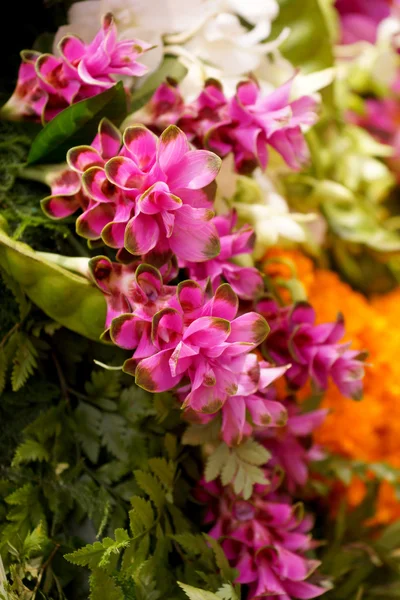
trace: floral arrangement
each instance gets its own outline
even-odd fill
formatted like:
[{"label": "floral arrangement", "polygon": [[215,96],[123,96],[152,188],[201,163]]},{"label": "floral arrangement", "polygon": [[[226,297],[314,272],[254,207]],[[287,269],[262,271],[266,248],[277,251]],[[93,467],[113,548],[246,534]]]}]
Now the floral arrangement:
[{"label": "floral arrangement", "polygon": [[0,278],[0,410],[5,428],[0,444],[0,599],[5,600],[129,600],[312,600],[376,600],[400,597],[400,464],[398,456],[397,304],[400,278],[399,157],[400,6],[396,0],[347,1],[242,0],[150,0],[84,0],[73,3],[62,0],[38,9],[18,61],[11,60],[0,116]]}]

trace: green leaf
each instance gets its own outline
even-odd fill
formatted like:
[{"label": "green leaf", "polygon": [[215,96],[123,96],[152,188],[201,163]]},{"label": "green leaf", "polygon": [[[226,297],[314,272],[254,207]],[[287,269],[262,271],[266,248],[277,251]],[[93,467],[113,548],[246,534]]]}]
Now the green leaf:
[{"label": "green leaf", "polygon": [[175,472],[175,468],[173,463],[171,462],[168,463],[166,459],[162,457],[157,457],[149,459],[148,463],[151,469],[156,476],[164,485],[167,490],[172,489],[174,480]]},{"label": "green leaf", "polygon": [[6,355],[3,347],[0,347],[0,395],[1,395],[5,387],[7,371],[8,363]]},{"label": "green leaf", "polygon": [[209,551],[205,539],[202,535],[197,535],[187,532],[180,534],[176,534],[172,536],[175,541],[187,552],[192,556],[202,556],[206,555]]},{"label": "green leaf", "polygon": [[64,558],[70,562],[79,566],[87,566],[92,569],[97,567],[104,554],[104,550],[103,543],[99,541],[95,541],[94,544],[88,544],[72,553],[66,554],[65,553]]},{"label": "green leaf", "polygon": [[23,554],[25,559],[29,558],[33,554],[42,551],[44,546],[49,542],[46,532],[42,523],[40,523],[36,528],[25,537],[23,544]]},{"label": "green leaf", "polygon": [[206,534],[203,534],[205,538],[208,542],[214,552],[216,563],[219,569],[224,580],[233,581],[236,577],[235,570],[231,568],[223,550],[217,540]]},{"label": "green leaf", "polygon": [[216,417],[206,424],[190,424],[185,431],[182,438],[182,444],[194,446],[217,442],[219,438],[219,434],[221,426],[220,418]]},{"label": "green leaf", "polygon": [[28,164],[41,162],[54,163],[65,161],[66,153],[70,148],[83,144],[90,144],[96,136],[99,121],[105,116],[118,126],[126,115],[127,102],[126,93],[121,81],[113,87],[98,95],[72,105],[60,113],[44,127],[33,142],[28,157]]},{"label": "green leaf", "polygon": [[136,470],[134,473],[137,482],[140,487],[150,498],[153,501],[157,508],[161,509],[165,503],[166,500],[165,493],[160,483],[154,476],[149,473],[140,470]]},{"label": "green leaf", "polygon": [[201,588],[196,588],[192,586],[184,584],[178,581],[178,584],[186,594],[190,600],[221,600],[221,597],[211,592],[204,590],[199,589]]},{"label": "green leaf", "polygon": [[228,460],[230,453],[229,447],[222,441],[215,451],[208,457],[205,469],[205,478],[207,482],[212,481],[219,476]]},{"label": "green leaf", "polygon": [[92,544],[88,544],[74,552],[64,555],[65,559],[74,564],[81,566],[87,566],[92,569],[106,566],[109,562],[112,554],[117,554],[129,545],[130,539],[128,533],[123,529],[115,529],[115,541],[108,537],[104,538],[102,542],[96,541]]},{"label": "green leaf", "polygon": [[169,57],[165,57],[163,62],[157,71],[153,73],[146,79],[144,83],[132,96],[130,112],[135,112],[143,106],[149,101],[156,90],[168,77],[178,82],[184,78],[188,70],[175,58]]},{"label": "green leaf", "polygon": [[133,537],[135,538],[150,530],[154,522],[154,513],[151,504],[143,498],[138,496],[135,496],[131,498],[132,509],[129,513],[130,521],[130,525]]},{"label": "green leaf", "polygon": [[301,67],[304,72],[312,72],[333,66],[334,60],[332,52],[334,32],[332,25],[335,21],[335,12],[329,4],[329,0],[304,0],[297,2],[290,0],[278,0],[279,8],[279,14],[272,27],[272,37],[277,37],[284,28],[289,28],[290,32],[287,38],[280,48],[284,56],[295,66]]},{"label": "green leaf", "polygon": [[35,461],[48,461],[50,457],[48,452],[44,446],[37,441],[32,439],[28,439],[17,447],[14,458],[12,462],[12,466],[17,466],[23,463]]},{"label": "green leaf", "polygon": [[232,585],[227,583],[222,586],[216,593],[217,596],[222,600],[239,600],[235,590],[233,586]]},{"label": "green leaf", "polygon": [[40,256],[27,245],[13,240],[6,234],[0,221],[0,265],[22,288],[29,298],[53,320],[85,337],[98,341],[104,327],[106,312],[106,304],[102,293],[86,279],[63,268],[45,259],[42,252]]},{"label": "green leaf", "polygon": [[104,571],[96,568],[90,576],[90,600],[124,600],[125,596],[121,588],[116,583],[114,579]]},{"label": "green leaf", "polygon": [[224,486],[232,483],[234,490],[236,494],[242,494],[245,499],[250,498],[253,487],[256,483],[263,484],[267,483],[264,472],[260,467],[265,465],[270,457],[269,452],[260,444],[254,440],[250,439],[240,445],[230,449],[224,442],[221,442],[215,451],[208,457],[205,470],[205,477],[206,481],[212,481],[221,475],[221,480]]},{"label": "green leaf", "polygon": [[26,382],[28,378],[32,375],[34,371],[37,367],[37,363],[36,359],[37,355],[37,351],[30,340],[29,337],[22,333],[18,333],[18,344],[16,352],[13,359],[13,365],[11,377],[11,384],[14,392],[18,391]]}]

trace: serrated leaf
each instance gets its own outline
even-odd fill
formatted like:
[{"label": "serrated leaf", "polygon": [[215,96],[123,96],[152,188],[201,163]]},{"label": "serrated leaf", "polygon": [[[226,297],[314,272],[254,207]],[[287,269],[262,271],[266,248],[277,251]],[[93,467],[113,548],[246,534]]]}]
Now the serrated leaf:
[{"label": "serrated leaf", "polygon": [[163,483],[167,490],[172,489],[175,473],[175,469],[174,464],[170,462],[168,463],[166,459],[162,457],[157,457],[149,459],[148,463],[150,468],[160,481]]},{"label": "serrated leaf", "polygon": [[217,565],[224,580],[233,581],[236,577],[235,570],[230,567],[229,562],[222,548],[217,540],[206,534],[203,534],[206,540],[207,540],[213,551],[215,556],[215,560]]},{"label": "serrated leaf", "polygon": [[135,538],[150,530],[154,522],[154,513],[151,504],[143,498],[135,495],[131,500],[132,509],[129,513],[130,521],[130,527],[134,538]]},{"label": "serrated leaf", "polygon": [[136,470],[134,473],[137,482],[139,486],[150,498],[153,501],[157,508],[161,509],[165,503],[166,500],[165,493],[160,483],[154,476],[149,473],[140,470]]},{"label": "serrated leaf", "polygon": [[102,420],[102,413],[96,408],[84,402],[81,401],[74,413],[74,419],[78,438],[86,455],[93,463],[97,462],[100,450],[100,436]]},{"label": "serrated leaf", "polygon": [[103,546],[103,543],[99,541],[95,541],[94,544],[88,544],[72,553],[65,554],[64,558],[70,562],[79,566],[87,566],[92,569],[95,569],[99,564],[103,556],[105,550]]},{"label": "serrated leaf", "polygon": [[125,598],[123,591],[117,584],[113,578],[104,571],[100,569],[95,569],[90,576],[90,600],[124,600]]},{"label": "serrated leaf", "polygon": [[178,581],[178,584],[181,588],[186,594],[190,600],[220,600],[220,597],[215,594],[211,592],[185,584]]},{"label": "serrated leaf", "polygon": [[209,550],[203,536],[185,532],[186,533],[178,534],[172,536],[175,541],[191,555],[196,556],[201,555],[205,555]]},{"label": "serrated leaf", "polygon": [[23,555],[25,559],[29,558],[33,554],[42,551],[44,546],[49,542],[44,526],[41,522],[35,529],[26,536],[23,542]]},{"label": "serrated leaf", "polygon": [[250,438],[235,448],[235,452],[238,457],[242,460],[250,464],[258,466],[264,465],[269,460],[271,456],[269,452],[259,443],[253,439]]},{"label": "serrated leaf", "polygon": [[115,529],[115,541],[111,538],[107,537],[101,541],[95,541],[94,544],[88,544],[74,552],[64,555],[65,559],[74,564],[81,566],[87,566],[92,569],[99,567],[105,567],[109,562],[112,554],[117,554],[129,545],[130,539],[128,533],[123,529]]},{"label": "serrated leaf", "polygon": [[14,392],[18,391],[25,384],[27,380],[33,373],[37,366],[36,358],[38,354],[30,339],[25,335],[19,332],[18,337],[18,343],[16,351],[14,355],[11,377],[11,384]]},{"label": "serrated leaf", "polygon": [[226,462],[223,466],[221,474],[221,481],[223,486],[227,486],[233,479],[237,470],[237,462],[236,458],[234,454],[230,454]]},{"label": "serrated leaf", "polygon": [[222,600],[238,600],[238,597],[234,588],[232,584],[226,583],[216,592],[216,595]]},{"label": "serrated leaf", "polygon": [[17,466],[24,463],[35,461],[48,461],[50,457],[48,452],[44,446],[39,442],[32,439],[28,439],[17,447],[12,463],[13,466]]},{"label": "serrated leaf", "polygon": [[98,123],[104,116],[118,126],[126,116],[127,98],[122,82],[118,82],[116,85],[102,93],[72,105],[61,112],[44,127],[33,141],[28,157],[28,164],[39,163],[57,163],[65,161],[66,154],[70,148],[83,144],[91,144],[97,133]]},{"label": "serrated leaf", "polygon": [[18,283],[29,298],[51,318],[55,321],[87,338],[98,341],[104,327],[106,311],[106,305],[103,294],[85,278],[71,272],[45,259],[43,253],[39,254],[35,252],[25,244],[12,240],[3,229],[4,223],[0,221],[0,266]]},{"label": "serrated leaf", "polygon": [[220,474],[229,457],[230,452],[228,446],[223,442],[222,442],[213,453],[208,457],[205,469],[205,478],[207,482],[212,481],[217,478]]},{"label": "serrated leaf", "polygon": [[264,466],[271,456],[268,451],[256,441],[250,439],[240,445],[230,448],[222,441],[215,451],[208,457],[205,470],[205,477],[206,481],[211,481],[220,476],[224,486],[232,483],[236,494],[242,494],[245,499],[250,498],[253,487],[256,483],[265,484],[267,480],[261,466]]}]

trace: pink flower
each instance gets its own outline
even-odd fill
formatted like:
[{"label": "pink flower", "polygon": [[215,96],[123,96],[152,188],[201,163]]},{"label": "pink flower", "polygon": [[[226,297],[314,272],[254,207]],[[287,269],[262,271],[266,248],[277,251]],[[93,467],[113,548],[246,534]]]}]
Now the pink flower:
[{"label": "pink flower", "polygon": [[3,109],[4,112],[16,118],[29,118],[43,123],[50,120],[69,105],[96,95],[116,84],[113,75],[126,76],[141,76],[147,71],[146,67],[137,62],[137,58],[152,46],[139,40],[129,40],[118,42],[116,28],[111,14],[107,14],[103,19],[102,28],[90,44],[86,45],[78,37],[71,35],[65,36],[60,42],[59,46],[61,57],[48,54],[41,54],[31,51],[22,52],[22,63],[20,67],[16,89]]},{"label": "pink flower", "polygon": [[[315,110],[316,102],[311,96],[304,96],[292,102],[288,101],[293,80],[292,79],[266,97],[262,96],[256,82],[249,80],[238,85],[237,92],[230,102],[230,117],[233,123],[225,133],[231,139],[232,149],[235,156],[235,163],[238,171],[250,171],[259,164],[265,170],[268,160],[268,145],[274,148],[284,159],[291,168],[297,170],[308,158],[308,149],[301,129],[301,125],[311,125],[316,122],[317,116]],[[217,126],[209,132],[208,141],[210,148],[224,152],[225,138],[219,139],[217,135],[219,127]]]},{"label": "pink flower", "polygon": [[[400,120],[400,106],[398,98],[384,98],[380,99],[367,99],[364,103],[364,113],[360,115],[356,113],[349,113],[348,116],[352,122],[365,129],[378,141],[384,144],[391,146],[393,150],[393,154],[390,158],[386,159],[389,166],[396,176],[398,181],[400,181],[400,133],[398,125]],[[400,82],[398,79],[392,87],[400,88]]]},{"label": "pink flower", "polygon": [[317,118],[315,110],[316,102],[311,96],[304,96],[292,102],[289,99],[293,79],[264,98],[257,84],[253,79],[238,84],[236,95],[228,100],[224,95],[221,85],[213,80],[206,82],[204,89],[196,100],[186,106],[177,88],[164,83],[155,94],[148,108],[149,118],[146,122],[151,122],[156,128],[162,126],[166,115],[183,130],[194,144],[201,148],[208,147],[222,157],[233,151],[237,172],[250,173],[257,165],[265,169],[268,159],[268,145],[274,148],[284,159],[291,168],[298,169],[308,158],[308,150],[301,127],[313,125]]},{"label": "pink flower", "polygon": [[196,490],[196,497],[207,505],[207,513],[205,522],[212,525],[209,535],[219,540],[226,555],[232,566],[238,570],[239,574],[236,582],[250,585],[248,599],[261,598],[269,598],[278,600],[309,599],[321,596],[325,591],[322,587],[306,581],[319,565],[317,561],[307,558],[306,554],[314,545],[309,535],[312,524],[310,517],[301,514],[285,495],[278,493],[270,486],[256,485],[252,497],[247,501],[235,496],[230,487],[224,488],[215,482],[206,483],[203,479]]},{"label": "pink flower", "polygon": [[237,219],[236,214],[232,212],[229,216],[216,216],[212,221],[215,226],[220,239],[221,251],[217,257],[202,263],[184,262],[180,265],[187,268],[190,278],[197,281],[203,286],[209,277],[214,291],[224,280],[228,282],[239,298],[247,300],[253,299],[263,291],[264,285],[260,272],[256,268],[242,267],[233,263],[231,259],[240,254],[251,253],[254,243],[254,231],[247,225],[238,230],[233,232]]},{"label": "pink flower", "polygon": [[[227,445],[232,446],[240,444],[246,438],[257,432],[270,427],[281,427],[286,424],[287,417],[286,408],[280,403],[271,398],[267,389],[273,382],[284,374],[288,367],[272,367],[264,361],[260,361],[255,353],[249,353],[243,362],[238,380],[238,388],[235,395],[227,398],[221,409],[222,423],[220,437]],[[188,407],[185,411],[185,418],[189,421],[207,423],[215,418],[215,414],[201,414]]]},{"label": "pink flower", "polygon": [[91,146],[82,146],[68,153],[67,159],[70,168],[66,168],[51,181],[51,195],[42,200],[41,205],[43,210],[51,219],[61,219],[70,216],[80,208],[84,211],[89,208],[90,200],[82,188],[81,175],[89,168],[93,166],[103,166],[108,159],[118,153],[121,143],[121,135],[118,129],[104,117],[99,123],[98,132]]},{"label": "pink flower", "polygon": [[271,331],[265,343],[265,350],[275,363],[279,365],[291,363],[290,369],[285,373],[290,385],[297,389],[304,386],[310,377],[318,389],[325,390],[330,376],[341,392],[358,400],[362,395],[362,379],[364,372],[363,361],[366,354],[356,351],[349,350],[349,343],[338,343],[344,334],[344,327],[343,318],[339,315],[336,322],[315,325],[315,313],[312,307],[305,303],[300,303],[292,307],[279,307],[273,300],[264,300],[258,304],[258,311],[264,315],[271,327]]},{"label": "pink flower", "polygon": [[[210,300],[206,300],[205,293],[199,285],[190,280],[179,285],[175,295],[168,301],[166,306],[153,316],[151,327],[151,341],[155,349],[145,358],[135,350],[133,358],[125,362],[124,371],[135,375],[136,383],[148,391],[159,392],[170,390],[188,378],[190,386],[183,389],[183,408],[189,408],[194,411],[206,413],[215,413],[220,409],[229,397],[244,389],[246,384],[244,375],[247,356],[267,335],[268,327],[263,317],[253,312],[237,317],[238,299],[228,284],[221,285]],[[135,317],[135,309],[132,316],[123,315],[111,323],[111,336],[117,345],[128,348],[134,348],[138,343],[131,326],[131,322]],[[250,386],[254,388],[254,383],[250,382]],[[248,373],[250,380],[253,373]]]},{"label": "pink flower", "polygon": [[[213,214],[209,209],[209,185],[214,181],[220,166],[220,158],[208,151],[191,150],[185,134],[173,125],[167,128],[159,139],[142,125],[126,128],[123,138],[124,144],[119,156],[112,157],[104,166],[95,166],[88,169],[82,175],[83,189],[91,200],[90,205],[77,220],[76,226],[79,234],[89,239],[97,239],[101,237],[106,244],[117,249],[125,248],[133,256],[153,254],[161,256],[175,255],[180,259],[194,261],[204,261],[217,255],[220,249],[219,240],[215,227],[211,221]],[[87,150],[79,148],[70,151],[78,162]]]},{"label": "pink flower", "polygon": [[379,23],[390,15],[390,0],[336,0],[335,6],[339,13],[340,17],[342,32],[342,37],[341,42],[344,44],[351,44],[364,39],[372,44],[376,42],[377,31]]},{"label": "pink flower", "polygon": [[301,414],[298,406],[293,402],[287,402],[288,419],[285,427],[277,429],[260,429],[257,433],[257,439],[271,452],[271,459],[269,463],[269,467],[279,466],[285,472],[285,484],[289,492],[293,494],[298,486],[304,486],[307,482],[309,473],[308,466],[311,461],[320,460],[325,456],[319,447],[309,443],[310,438],[314,430],[322,424],[326,417],[328,411],[324,409],[317,410]]}]

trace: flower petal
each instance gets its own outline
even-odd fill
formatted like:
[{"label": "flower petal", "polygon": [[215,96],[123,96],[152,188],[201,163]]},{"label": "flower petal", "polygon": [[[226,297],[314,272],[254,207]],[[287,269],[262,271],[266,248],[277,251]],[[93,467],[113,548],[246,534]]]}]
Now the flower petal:
[{"label": "flower petal", "polygon": [[231,332],[228,342],[243,342],[250,343],[256,346],[264,341],[267,336],[269,331],[269,327],[265,319],[260,315],[254,312],[250,312],[243,315],[231,322]]},{"label": "flower petal", "polygon": [[171,125],[165,129],[159,139],[157,152],[158,162],[164,173],[169,173],[170,168],[180,161],[190,149],[189,143],[185,134],[177,126]]},{"label": "flower petal", "polygon": [[169,240],[171,250],[181,259],[193,262],[201,262],[215,257],[220,252],[220,244],[218,235],[214,225],[210,220],[212,217],[212,213],[206,209],[196,209],[184,204],[176,213],[174,230]]},{"label": "flower petal", "polygon": [[148,129],[142,125],[135,125],[126,129],[123,135],[124,147],[140,169],[144,171],[148,171],[156,160],[157,137]]},{"label": "flower petal", "polygon": [[[150,357],[140,361],[135,370],[135,381],[138,386],[150,392],[162,392],[167,391],[175,387],[181,379],[181,376],[172,377],[169,365],[169,360],[172,353],[171,348],[160,352]],[[128,370],[124,365],[124,369],[131,373],[131,364],[127,361]]]},{"label": "flower petal", "polygon": [[140,213],[128,222],[125,233],[125,247],[132,255],[139,255],[146,254],[154,249],[159,239],[160,233],[159,227],[154,217]]},{"label": "flower petal", "polygon": [[212,152],[205,150],[194,150],[188,152],[177,162],[170,167],[168,171],[168,184],[172,190],[183,188],[197,190],[205,187],[214,181],[220,169],[222,162],[220,158]]}]

